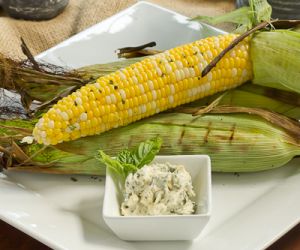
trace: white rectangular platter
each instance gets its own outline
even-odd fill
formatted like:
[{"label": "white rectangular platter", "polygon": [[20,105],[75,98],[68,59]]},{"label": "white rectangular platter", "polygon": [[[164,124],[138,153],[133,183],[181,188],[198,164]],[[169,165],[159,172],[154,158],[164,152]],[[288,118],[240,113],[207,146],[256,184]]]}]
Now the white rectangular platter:
[{"label": "white rectangular platter", "polygon": [[[95,179],[89,176],[76,176],[77,182],[72,181],[70,176],[63,176],[10,172],[0,173],[0,218],[49,246],[55,249],[83,249],[87,250],[138,249],[150,250],[155,249],[190,249],[232,249],[262,249],[268,246],[300,221],[300,201],[299,197],[300,181],[300,160],[294,160],[286,166],[279,169],[257,173],[235,175],[231,174],[213,174],[213,185],[212,189],[213,207],[211,219],[202,234],[195,241],[177,242],[126,242],[119,239],[108,229],[102,218],[102,208],[104,185],[104,179]],[[86,30],[39,55],[38,59],[59,65],[74,68],[97,63],[102,63],[117,60],[115,50],[121,47],[138,45],[152,41],[157,41],[157,49],[166,49],[204,37],[219,34],[223,32],[206,25],[188,21],[186,17],[174,12],[146,2],[139,2],[133,6]]]}]

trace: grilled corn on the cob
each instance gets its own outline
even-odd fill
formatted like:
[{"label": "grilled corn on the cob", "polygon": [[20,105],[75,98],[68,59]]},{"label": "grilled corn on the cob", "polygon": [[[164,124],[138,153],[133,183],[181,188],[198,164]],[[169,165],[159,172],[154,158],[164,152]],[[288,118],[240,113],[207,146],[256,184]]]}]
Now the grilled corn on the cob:
[{"label": "grilled corn on the cob", "polygon": [[216,65],[205,77],[201,77],[201,72],[209,62],[230,44],[238,35],[228,34],[207,38],[169,50],[163,53],[149,57],[126,68],[99,78],[96,82],[85,85],[70,95],[62,99],[56,104],[39,120],[34,129],[33,134],[38,142],[48,145],[76,139],[83,136],[98,134],[116,127],[122,126],[168,109],[239,85],[252,78],[252,67],[250,59],[248,39],[241,42]]}]

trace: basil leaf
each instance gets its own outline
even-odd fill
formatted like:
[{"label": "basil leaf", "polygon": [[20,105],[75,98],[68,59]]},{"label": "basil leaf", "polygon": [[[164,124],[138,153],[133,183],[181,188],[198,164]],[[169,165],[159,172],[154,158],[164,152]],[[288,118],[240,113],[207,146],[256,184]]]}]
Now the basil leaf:
[{"label": "basil leaf", "polygon": [[126,178],[129,174],[129,173],[133,173],[137,171],[138,169],[135,165],[127,163],[123,163],[124,174]]},{"label": "basil leaf", "polygon": [[159,151],[162,143],[162,139],[158,137],[151,139],[141,143],[132,151],[132,156],[137,167],[138,168],[140,168],[149,163],[153,160],[155,156]]},{"label": "basil leaf", "polygon": [[135,161],[133,155],[131,151],[127,149],[126,149],[122,151],[116,156],[116,158],[117,160],[124,164],[131,164],[135,165]]},{"label": "basil leaf", "polygon": [[101,150],[98,151],[97,159],[106,165],[109,169],[115,173],[124,177],[124,170],[123,166],[120,161],[116,160],[118,159],[113,159],[113,158],[106,154]]},{"label": "basil leaf", "polygon": [[[99,154],[97,158],[109,168],[114,172],[125,177],[131,172],[133,172],[137,171],[137,167],[133,164],[129,162],[123,162],[121,161],[117,158],[113,158],[103,152],[104,151],[99,150],[98,153]],[[129,157],[128,159],[130,159]]]},{"label": "basil leaf", "polygon": [[159,151],[162,143],[162,139],[158,137],[154,138],[141,143],[136,147],[132,151],[127,149],[123,150],[114,158],[107,155],[101,150],[98,151],[97,159],[103,163],[111,170],[116,174],[125,178],[126,178],[129,173],[136,172],[138,169],[151,162]]}]

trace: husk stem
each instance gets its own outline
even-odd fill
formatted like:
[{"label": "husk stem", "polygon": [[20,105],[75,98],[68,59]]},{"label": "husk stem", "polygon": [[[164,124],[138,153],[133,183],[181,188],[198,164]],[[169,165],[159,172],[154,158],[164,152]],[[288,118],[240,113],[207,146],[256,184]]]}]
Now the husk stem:
[{"label": "husk stem", "polygon": [[[22,144],[13,135],[19,136],[25,132],[14,129],[25,121],[16,121],[12,124],[4,123],[5,129],[0,136],[9,131],[7,127],[11,127],[10,132],[15,143],[9,145],[9,141],[3,144],[2,139],[0,145],[6,146],[6,150],[11,150],[10,158],[4,151],[5,157],[2,157],[2,167],[12,170],[17,170],[50,173],[61,174],[65,173],[80,174],[103,175],[105,171],[104,167],[94,158],[96,151],[101,149],[112,155],[125,148],[134,146],[147,139],[157,136],[163,137],[163,144],[160,154],[208,154],[212,158],[212,171],[231,172],[250,172],[270,169],[282,166],[295,156],[300,154],[299,142],[285,130],[257,116],[244,114],[219,115],[215,114],[197,117],[187,114],[173,112],[161,114],[121,128],[115,129],[99,135],[87,137],[53,146],[44,147],[35,143],[31,144]],[[27,123],[21,125],[26,128],[32,124]]]},{"label": "husk stem", "polygon": [[147,49],[147,48],[156,46],[156,42],[153,41],[139,46],[129,47],[125,47],[117,49],[117,52],[118,58],[133,58],[146,56],[153,55],[163,52],[161,50],[151,49]]}]

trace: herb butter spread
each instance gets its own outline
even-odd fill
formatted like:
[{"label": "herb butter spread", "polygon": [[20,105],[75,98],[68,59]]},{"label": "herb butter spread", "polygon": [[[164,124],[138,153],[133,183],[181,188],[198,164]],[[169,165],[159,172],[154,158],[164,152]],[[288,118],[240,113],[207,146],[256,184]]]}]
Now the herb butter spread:
[{"label": "herb butter spread", "polygon": [[123,216],[144,215],[164,215],[179,214],[181,215],[194,213],[195,209],[195,203],[190,199],[196,195],[193,189],[191,177],[183,165],[172,165],[169,163],[164,164],[158,164],[146,165],[133,174],[131,172],[127,177],[125,183],[125,199],[121,206],[121,212]]}]

